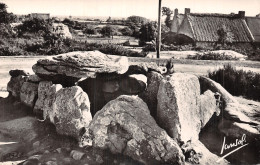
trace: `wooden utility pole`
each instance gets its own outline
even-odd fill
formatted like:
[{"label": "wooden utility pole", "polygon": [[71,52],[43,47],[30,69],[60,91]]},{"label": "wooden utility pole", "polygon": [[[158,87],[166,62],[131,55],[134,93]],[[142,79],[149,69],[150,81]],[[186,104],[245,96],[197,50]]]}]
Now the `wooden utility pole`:
[{"label": "wooden utility pole", "polygon": [[160,58],[160,54],[161,44],[161,4],[162,0],[159,0],[159,4],[158,17],[158,28],[157,43],[157,58]]}]

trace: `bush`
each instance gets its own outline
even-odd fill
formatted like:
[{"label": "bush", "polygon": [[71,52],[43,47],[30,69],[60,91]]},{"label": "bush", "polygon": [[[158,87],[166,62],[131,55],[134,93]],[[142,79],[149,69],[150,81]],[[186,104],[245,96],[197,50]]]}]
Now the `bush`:
[{"label": "bush", "polygon": [[27,32],[30,33],[39,33],[41,35],[45,34],[50,33],[51,24],[52,24],[50,20],[45,20],[36,18],[32,18],[34,19],[27,20],[22,23],[24,24],[22,24],[17,27],[19,35],[22,35]]},{"label": "bush", "polygon": [[12,47],[0,46],[0,56],[11,56],[24,55],[24,51],[16,47]]},{"label": "bush", "polygon": [[219,83],[228,91],[233,95],[238,96],[243,96],[249,99],[260,101],[260,74],[249,71],[237,70],[229,64],[228,65],[224,65],[224,68],[219,69],[215,71],[211,72],[208,73],[208,77],[215,81]]},{"label": "bush", "polygon": [[206,53],[200,54],[198,53],[194,56],[189,55],[187,58],[187,59],[200,60],[238,60],[238,58],[234,57],[233,57],[230,55],[224,55],[224,53],[221,54],[212,52],[208,52]]}]

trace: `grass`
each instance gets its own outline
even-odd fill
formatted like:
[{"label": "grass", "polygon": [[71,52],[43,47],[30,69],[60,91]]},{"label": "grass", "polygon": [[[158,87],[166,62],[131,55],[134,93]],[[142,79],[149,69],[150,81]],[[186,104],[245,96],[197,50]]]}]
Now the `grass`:
[{"label": "grass", "polygon": [[224,67],[212,72],[208,72],[208,77],[215,81],[219,83],[228,91],[233,95],[246,97],[246,98],[255,100],[260,101],[260,74],[258,73],[252,72],[250,71],[236,70],[236,68],[229,64],[228,65],[224,65]]}]

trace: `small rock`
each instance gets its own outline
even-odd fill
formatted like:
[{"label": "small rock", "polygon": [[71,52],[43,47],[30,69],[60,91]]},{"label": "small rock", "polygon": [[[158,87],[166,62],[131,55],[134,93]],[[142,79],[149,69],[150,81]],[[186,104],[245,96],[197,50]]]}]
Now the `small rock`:
[{"label": "small rock", "polygon": [[70,158],[65,158],[63,159],[64,163],[69,164],[71,163],[72,159]]},{"label": "small rock", "polygon": [[85,154],[85,153],[75,150],[72,150],[70,154],[71,157],[75,160],[81,160],[82,158]]},{"label": "small rock", "polygon": [[33,143],[33,148],[36,149],[40,146],[40,142],[38,141],[37,141]]},{"label": "small rock", "polygon": [[49,154],[51,152],[49,150],[45,150],[44,153],[45,154]]},{"label": "small rock", "polygon": [[60,148],[58,148],[55,150],[59,153],[63,152],[62,151],[62,149]]},{"label": "small rock", "polygon": [[27,159],[30,160],[38,160],[39,161],[41,159],[42,155],[35,155],[31,156]]},{"label": "small rock", "polygon": [[56,160],[57,162],[57,158],[56,157],[52,157],[50,160],[55,162]]},{"label": "small rock", "polygon": [[54,161],[49,161],[44,164],[46,165],[56,165],[58,164]]},{"label": "small rock", "polygon": [[100,155],[96,155],[96,161],[99,165],[100,164],[104,163],[104,161]]}]

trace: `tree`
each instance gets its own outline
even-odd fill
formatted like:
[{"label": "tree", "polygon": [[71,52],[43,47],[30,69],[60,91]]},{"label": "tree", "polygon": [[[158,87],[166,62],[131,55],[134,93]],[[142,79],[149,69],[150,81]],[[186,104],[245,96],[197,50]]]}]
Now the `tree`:
[{"label": "tree", "polygon": [[225,45],[233,42],[234,38],[234,36],[230,29],[224,25],[219,29],[218,28],[217,33],[219,37],[218,39],[218,43],[222,44],[222,46],[226,46]]},{"label": "tree", "polygon": [[52,25],[52,22],[51,21],[35,18],[32,19],[24,21],[22,25],[18,26],[18,30],[20,34],[23,34],[25,32],[33,33],[37,33],[41,32],[48,33],[50,32],[50,29]]},{"label": "tree", "polygon": [[162,7],[162,15],[165,16],[166,16],[165,23],[167,27],[171,28],[171,22],[172,24],[171,20],[171,16],[173,13],[173,12],[170,8],[166,7]]},{"label": "tree", "polygon": [[112,35],[112,40],[115,32],[115,28],[109,25],[106,26],[104,26],[101,30],[101,34],[105,37],[111,37]]},{"label": "tree", "polygon": [[86,26],[88,27],[84,29],[83,32],[84,33],[88,35],[92,35],[97,34],[97,30],[92,26]]},{"label": "tree", "polygon": [[107,22],[112,22],[112,20],[110,16],[109,17],[106,21]]},{"label": "tree", "polygon": [[126,27],[122,29],[121,28],[121,33],[126,36],[132,36],[133,34],[133,30],[131,28],[127,27]]},{"label": "tree", "polygon": [[64,24],[71,28],[72,28],[76,25],[75,21],[73,21],[67,18],[66,18],[61,22]]},{"label": "tree", "polygon": [[16,20],[16,16],[12,13],[8,13],[7,10],[7,5],[3,3],[0,3],[0,23],[9,24],[15,21]]},{"label": "tree", "polygon": [[154,41],[156,40],[157,30],[157,23],[155,22],[149,22],[141,26],[139,33],[140,32],[139,38],[140,44],[140,45],[144,45],[146,41],[147,42],[155,40]]},{"label": "tree", "polygon": [[127,18],[127,22],[129,23],[140,24],[144,24],[150,21],[147,19],[147,18],[139,16],[131,16]]},{"label": "tree", "polygon": [[132,31],[133,32],[132,35],[133,37],[138,38],[139,38],[139,32],[140,28],[133,23],[131,23],[130,22],[129,27]]}]

